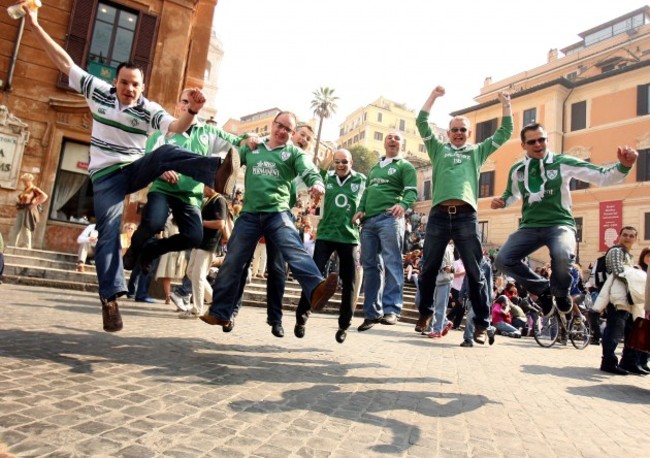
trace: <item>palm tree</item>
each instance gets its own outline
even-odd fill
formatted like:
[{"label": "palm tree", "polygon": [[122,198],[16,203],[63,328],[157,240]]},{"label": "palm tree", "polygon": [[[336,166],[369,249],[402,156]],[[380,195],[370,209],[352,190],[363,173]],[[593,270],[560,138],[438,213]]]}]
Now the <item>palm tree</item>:
[{"label": "palm tree", "polygon": [[314,99],[311,102],[311,108],[314,114],[320,118],[314,155],[314,163],[317,162],[319,146],[320,143],[323,120],[330,117],[335,113],[337,108],[336,103],[338,97],[333,95],[335,89],[327,87],[322,87],[313,92]]}]

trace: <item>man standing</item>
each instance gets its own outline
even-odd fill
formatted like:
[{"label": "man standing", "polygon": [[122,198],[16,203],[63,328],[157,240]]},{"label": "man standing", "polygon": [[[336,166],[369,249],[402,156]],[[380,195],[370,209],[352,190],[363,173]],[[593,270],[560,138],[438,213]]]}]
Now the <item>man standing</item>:
[{"label": "man standing", "polygon": [[352,224],[362,224],[361,239],[361,257],[364,279],[364,322],[358,327],[358,331],[366,331],[378,323],[389,325],[395,325],[402,311],[404,274],[401,254],[404,235],[404,213],[417,198],[417,181],[415,168],[400,155],[403,139],[399,132],[390,132],[384,139],[385,156],[371,168],[358,210],[352,218]]},{"label": "man standing", "polygon": [[296,176],[301,176],[313,194],[322,195],[324,191],[322,179],[310,161],[295,146],[288,144],[290,136],[296,130],[296,116],[289,112],[280,112],[273,121],[270,136],[259,144],[256,150],[251,151],[246,145],[240,149],[241,163],[247,165],[245,179],[246,197],[242,211],[236,222],[227,247],[228,253],[216,277],[212,304],[208,314],[200,318],[208,324],[221,326],[226,330],[231,329],[233,312],[240,294],[245,272],[259,238],[263,236],[277,247],[310,300],[312,308],[318,310],[324,307],[335,291],[337,284],[337,274],[330,274],[325,280],[303,246],[291,216],[289,205],[291,182]]},{"label": "man standing", "polygon": [[126,293],[120,242],[120,230],[124,197],[143,188],[166,171],[175,170],[222,191],[232,192],[240,161],[235,154],[224,159],[203,157],[171,145],[166,145],[145,156],[144,152],[147,136],[155,131],[181,133],[186,131],[205,102],[205,98],[199,89],[190,90],[188,110],[177,119],[168,114],[161,106],[143,97],[144,77],[142,70],[130,62],[120,64],[112,86],[82,70],[63,49],[44,30],[38,22],[37,12],[24,4],[26,19],[38,41],[57,68],[69,77],[69,85],[84,96],[93,117],[90,151],[89,171],[93,185],[95,217],[99,236],[95,255],[103,320],[103,329],[108,332],[118,332],[124,327],[116,298]]},{"label": "man standing", "polygon": [[[353,161],[349,150],[341,149],[334,152],[327,161],[320,164],[323,169],[326,190],[325,195],[323,216],[319,223],[313,258],[319,270],[323,272],[333,252],[336,252],[339,258],[339,273],[342,284],[342,297],[339,316],[339,328],[335,335],[337,342],[342,343],[346,340],[346,332],[350,325],[355,306],[353,299],[355,287],[356,266],[359,260],[359,233],[358,226],[352,223],[352,216],[356,213],[366,182],[366,176],[352,170]],[[293,334],[300,339],[305,336],[305,326],[310,313],[309,303],[303,293],[296,311],[296,323]],[[334,171],[326,172],[333,158]]]},{"label": "man standing", "polygon": [[[547,149],[547,133],[541,124],[536,123],[525,126],[520,132],[521,144],[526,153],[525,158],[513,165],[509,172],[506,188],[502,196],[494,198],[491,205],[493,209],[503,208],[523,198],[522,217],[518,230],[511,234],[498,252],[495,263],[498,270],[512,277],[526,288],[528,292],[538,297],[537,301],[545,317],[553,312],[553,296],[560,312],[567,313],[571,311],[572,303],[569,293],[572,280],[571,269],[575,260],[576,238],[576,226],[571,210],[571,200],[570,183],[573,178],[600,186],[618,183],[623,181],[636,161],[638,153],[627,146],[618,148],[618,163],[606,168],[563,154],[556,154]],[[543,246],[548,247],[551,259],[551,275],[549,280],[534,272],[523,259]]]},{"label": "man standing", "polygon": [[650,373],[640,366],[639,352],[624,345],[620,363],[615,353],[618,344],[622,337],[625,345],[628,341],[634,320],[634,306],[632,302],[625,270],[634,268],[634,260],[631,251],[637,240],[638,232],[634,227],[626,226],[620,230],[618,244],[609,249],[606,255],[607,273],[614,278],[605,285],[609,285],[609,303],[607,313],[607,323],[602,336],[602,359],[600,370],[606,372],[618,375],[626,375],[630,373],[641,375],[646,375]]},{"label": "man standing", "polygon": [[442,143],[435,137],[428,123],[429,113],[436,99],[446,94],[444,88],[438,85],[430,94],[416,120],[417,127],[423,140],[433,168],[432,187],[432,207],[426,227],[424,246],[424,264],[420,278],[421,291],[420,314],[416,327],[417,332],[427,328],[431,319],[435,281],[448,241],[453,240],[465,268],[468,281],[471,302],[474,312],[474,340],[482,345],[486,341],[490,315],[490,301],[484,287],[486,280],[480,267],[483,257],[481,242],[477,229],[478,225],[477,213],[478,187],[481,166],[487,159],[492,154],[509,139],[513,131],[512,115],[509,95],[503,92],[498,95],[502,108],[502,126],[490,137],[478,144],[466,143],[471,134],[470,121],[464,117],[455,117],[450,121],[448,133],[449,143]]},{"label": "man standing", "polygon": [[[139,257],[143,271],[147,273],[153,260],[169,252],[196,248],[201,244],[204,229],[202,225],[200,208],[203,200],[203,184],[189,177],[171,170],[163,173],[161,177],[155,180],[149,190],[140,224],[132,237],[131,244],[123,259],[125,269],[132,270]],[[166,135],[159,131],[154,132],[147,141],[145,150],[149,153],[166,144],[179,146],[202,156],[212,156],[226,152],[231,148],[240,144],[247,136],[236,137],[213,125],[207,125],[194,116],[190,127],[186,132]],[[180,231],[168,238],[153,238],[164,229],[170,209]],[[182,115],[189,110],[191,89],[183,89],[176,107],[177,112]]]}]

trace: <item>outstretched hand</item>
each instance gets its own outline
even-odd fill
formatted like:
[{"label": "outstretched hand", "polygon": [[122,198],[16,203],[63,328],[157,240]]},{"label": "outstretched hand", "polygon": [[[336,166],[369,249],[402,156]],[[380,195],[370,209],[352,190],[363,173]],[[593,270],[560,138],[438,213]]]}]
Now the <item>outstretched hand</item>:
[{"label": "outstretched hand", "polygon": [[491,208],[493,209],[497,209],[504,208],[505,206],[505,200],[500,197],[495,197],[491,202]]}]

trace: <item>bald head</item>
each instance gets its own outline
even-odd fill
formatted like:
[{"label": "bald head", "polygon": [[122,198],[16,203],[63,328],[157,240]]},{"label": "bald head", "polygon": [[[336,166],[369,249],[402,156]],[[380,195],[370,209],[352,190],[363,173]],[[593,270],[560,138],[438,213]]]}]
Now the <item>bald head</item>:
[{"label": "bald head", "polygon": [[353,162],[351,154],[347,149],[338,149],[333,154],[333,163],[336,174],[340,177],[344,177],[348,175],[351,171]]}]

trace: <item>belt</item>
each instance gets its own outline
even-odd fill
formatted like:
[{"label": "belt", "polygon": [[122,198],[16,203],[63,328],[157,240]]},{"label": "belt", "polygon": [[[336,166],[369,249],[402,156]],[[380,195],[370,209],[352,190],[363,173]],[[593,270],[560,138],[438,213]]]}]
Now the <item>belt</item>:
[{"label": "belt", "polygon": [[471,213],[475,211],[471,205],[467,204],[461,205],[437,205],[432,208],[436,210],[451,215],[461,213]]}]

